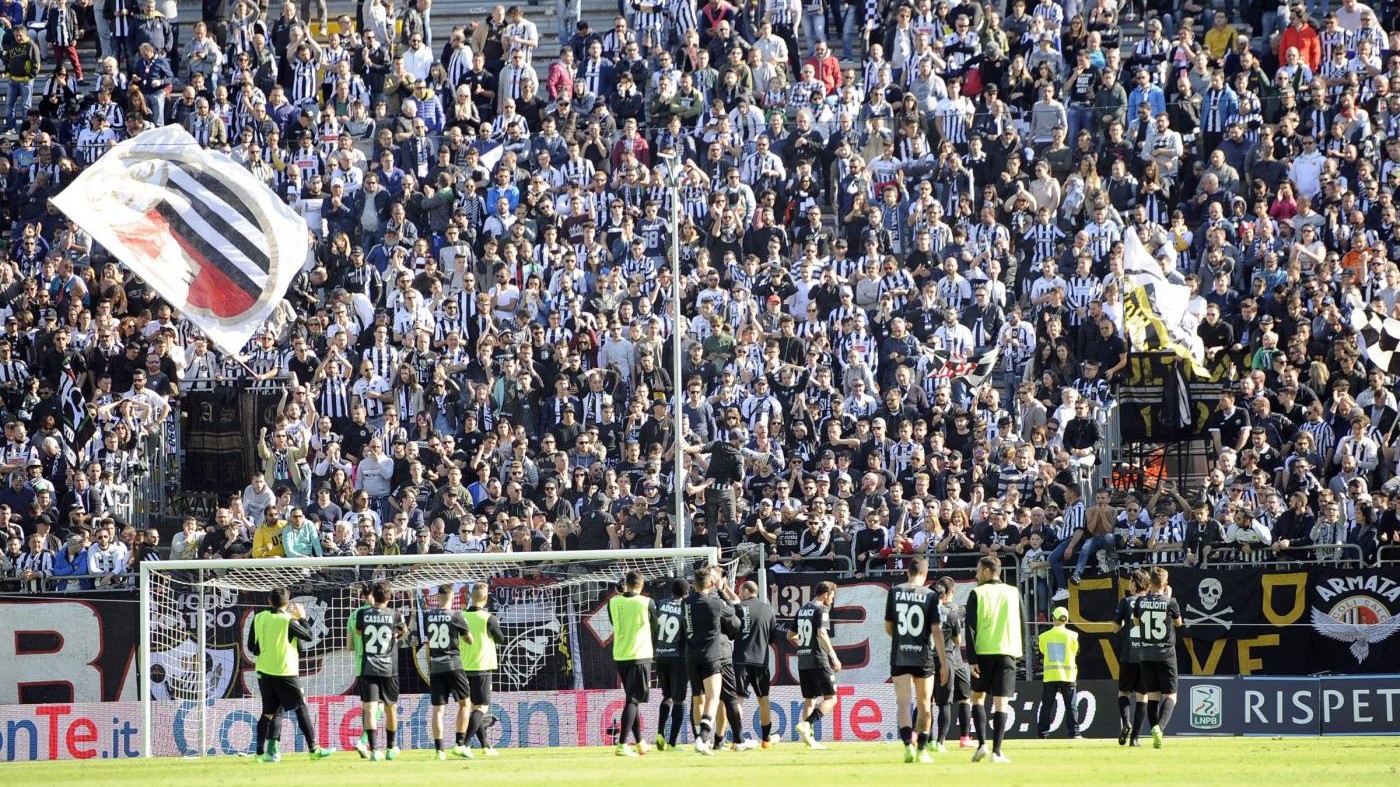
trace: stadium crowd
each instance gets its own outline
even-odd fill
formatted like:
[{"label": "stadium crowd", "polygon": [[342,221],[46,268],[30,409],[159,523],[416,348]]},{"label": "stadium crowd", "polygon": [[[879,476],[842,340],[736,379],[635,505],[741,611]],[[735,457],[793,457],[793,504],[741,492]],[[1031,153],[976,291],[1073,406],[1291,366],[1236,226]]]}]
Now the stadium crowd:
[{"label": "stadium crowd", "polygon": [[[12,589],[108,585],[143,559],[583,549],[672,545],[673,396],[683,398],[692,542],[765,549],[775,571],[884,568],[890,555],[925,553],[938,565],[971,567],[979,550],[1017,559],[1056,597],[1109,550],[1141,548],[1156,562],[1335,558],[1303,547],[1355,544],[1368,562],[1400,535],[1394,380],[1366,358],[1345,317],[1366,304],[1393,315],[1399,294],[1400,18],[1396,5],[1149,0],[1145,3],[760,0],[757,4],[633,1],[600,31],[581,21],[541,73],[534,52],[556,45],[517,9],[498,6],[470,26],[433,29],[429,0],[275,4],[205,1],[202,21],[177,20],[172,0],[0,0],[7,102],[0,160],[8,241],[0,265],[1,530]],[[181,123],[200,144],[246,166],[307,220],[313,254],[286,296],[295,316],[229,358],[47,202],[114,143],[157,125]],[[1111,495],[1086,488],[1131,350],[1124,327],[1123,233],[1135,231],[1186,286],[1206,362],[1228,364],[1205,486]],[[208,522],[189,517],[166,550],[157,532],[120,517],[116,501],[165,445],[158,436],[194,387],[284,385],[282,416],[257,443],[263,469]],[[675,324],[669,254],[676,215],[683,320]],[[64,418],[73,383],[86,394],[85,417]],[[96,68],[84,71],[77,46],[92,37],[100,48]],[[670,373],[675,342],[683,355],[680,380]],[[996,351],[990,375],[969,371]]]}]

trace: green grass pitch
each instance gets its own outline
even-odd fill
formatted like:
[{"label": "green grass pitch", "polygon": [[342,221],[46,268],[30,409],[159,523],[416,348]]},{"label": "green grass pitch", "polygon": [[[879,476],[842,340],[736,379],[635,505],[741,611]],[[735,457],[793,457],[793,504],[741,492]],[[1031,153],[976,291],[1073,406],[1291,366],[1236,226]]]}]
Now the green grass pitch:
[{"label": "green grass pitch", "polygon": [[1262,780],[1281,777],[1294,784],[1400,784],[1394,738],[1235,738],[1201,739],[1168,738],[1165,749],[1121,748],[1113,741],[1012,741],[1004,749],[1012,764],[970,763],[971,750],[951,750],[931,765],[904,764],[897,744],[835,744],[827,751],[808,751],[799,743],[785,742],[772,749],[701,757],[687,747],[637,758],[617,758],[611,749],[502,749],[497,758],[436,762],[431,751],[407,751],[395,762],[366,762],[353,752],[340,752],[328,760],[310,763],[304,754],[286,754],[280,764],[260,764],[249,758],[170,759],[12,764],[0,769],[9,785],[100,783],[103,787],[214,784],[292,785],[298,787],[439,783],[443,779],[485,778],[514,787],[623,787],[630,785],[746,784],[755,787],[832,787],[918,784],[927,779],[952,779],[965,784],[1024,785],[1186,785],[1265,784]]}]

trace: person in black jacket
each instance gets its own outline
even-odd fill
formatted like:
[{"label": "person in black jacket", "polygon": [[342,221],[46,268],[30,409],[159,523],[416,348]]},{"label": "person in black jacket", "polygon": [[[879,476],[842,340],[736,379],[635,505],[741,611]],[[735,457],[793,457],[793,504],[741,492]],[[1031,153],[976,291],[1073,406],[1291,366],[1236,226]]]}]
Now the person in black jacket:
[{"label": "person in black jacket", "polygon": [[1097,423],[1090,414],[1089,403],[1083,399],[1076,401],[1075,416],[1066,423],[1062,441],[1065,448],[1078,464],[1094,464],[1097,449],[1101,436]]},{"label": "person in black jacket", "polygon": [[1185,530],[1184,545],[1186,553],[1186,561],[1188,566],[1198,565],[1206,561],[1215,547],[1223,543],[1225,539],[1224,529],[1220,522],[1211,515],[1211,505],[1204,500],[1195,504]]},{"label": "person in black jacket", "polygon": [[697,752],[709,756],[713,753],[714,722],[720,703],[724,701],[728,720],[738,732],[742,723],[732,663],[731,640],[740,633],[740,622],[733,608],[715,595],[715,589],[725,581],[717,569],[706,567],[696,570],[691,594],[686,598],[684,623],[687,669],[693,693],[702,697],[699,727],[694,746]]}]

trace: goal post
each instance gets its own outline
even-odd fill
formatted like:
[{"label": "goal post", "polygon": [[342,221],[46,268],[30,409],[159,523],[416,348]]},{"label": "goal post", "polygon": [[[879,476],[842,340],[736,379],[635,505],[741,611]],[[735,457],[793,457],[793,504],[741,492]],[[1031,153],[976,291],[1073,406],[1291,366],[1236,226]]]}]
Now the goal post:
[{"label": "goal post", "polygon": [[[266,605],[266,591],[285,586],[305,609],[313,640],[302,645],[301,678],[321,744],[341,748],[351,727],[358,736],[359,707],[347,621],[360,603],[360,590],[382,580],[394,594],[391,605],[407,617],[411,636],[397,656],[404,704],[427,691],[426,660],[416,630],[418,613],[436,604],[436,589],[452,585],[456,607],[465,608],[472,587],[485,581],[491,589],[491,604],[505,634],[495,678],[497,696],[515,693],[537,705],[566,691],[578,696],[616,683],[606,645],[612,633],[603,606],[625,572],[636,570],[661,593],[669,593],[668,578],[687,576],[700,565],[720,565],[720,553],[715,547],[554,552],[373,556],[365,557],[142,562],[139,591],[139,680],[142,709],[141,756],[202,756],[250,751],[259,703],[252,658],[244,650],[252,615]],[[526,725],[528,718],[500,724],[513,745],[545,745],[556,740],[569,741],[565,731]],[[401,717],[400,740],[410,747],[426,742],[426,730],[406,730]],[[755,569],[752,559],[736,558],[725,564],[743,575]],[[575,721],[559,713],[558,727]]]}]

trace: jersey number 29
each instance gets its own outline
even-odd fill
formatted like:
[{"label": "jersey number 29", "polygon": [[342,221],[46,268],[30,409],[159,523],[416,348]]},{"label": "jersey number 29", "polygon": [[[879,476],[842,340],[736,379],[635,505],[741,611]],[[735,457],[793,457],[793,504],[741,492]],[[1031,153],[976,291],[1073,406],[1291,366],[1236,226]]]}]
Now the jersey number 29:
[{"label": "jersey number 29", "polygon": [[392,627],[388,625],[372,625],[364,628],[364,652],[374,655],[381,655],[389,653],[392,648],[392,642],[393,636]]}]

